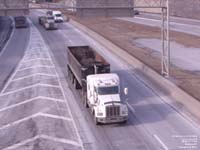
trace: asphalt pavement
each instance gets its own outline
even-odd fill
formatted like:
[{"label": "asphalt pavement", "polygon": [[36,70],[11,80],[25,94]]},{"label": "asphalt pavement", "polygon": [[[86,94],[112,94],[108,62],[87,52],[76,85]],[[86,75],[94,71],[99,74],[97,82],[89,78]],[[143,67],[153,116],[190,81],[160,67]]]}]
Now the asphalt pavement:
[{"label": "asphalt pavement", "polygon": [[[193,149],[198,150],[200,146],[199,140],[200,134],[200,129],[186,118],[183,117],[178,111],[173,109],[173,98],[170,104],[166,103],[162,100],[163,96],[167,96],[171,94],[166,92],[166,95],[159,95],[148,86],[139,78],[135,74],[136,70],[118,58],[92,39],[76,29],[71,25],[67,23],[59,24],[59,29],[54,31],[47,31],[38,25],[36,16],[42,14],[36,11],[31,13],[31,19],[42,35],[52,52],[59,71],[59,76],[62,80],[61,85],[69,92],[65,92],[66,96],[70,94],[70,99],[69,103],[72,110],[72,114],[78,128],[78,132],[80,135],[85,149],[104,149],[108,150],[117,149],[135,149],[141,150],[172,149],[176,150],[183,149],[190,149],[189,145],[193,144]],[[129,87],[130,94],[129,92],[128,100],[130,111],[130,115],[127,124],[115,124],[99,126],[95,126],[89,111],[83,107],[80,94],[71,87],[67,82],[67,58],[66,51],[69,44],[70,46],[77,45],[89,45],[94,48],[106,58],[111,64],[112,71],[118,73],[122,82],[121,88]],[[133,107],[135,109],[135,113],[131,112]],[[121,99],[124,99],[123,94]],[[71,90],[67,90],[69,87]]]},{"label": "asphalt pavement", "polygon": [[12,31],[13,26],[12,25],[12,21],[10,17],[0,16],[0,53],[1,51],[9,38]]},{"label": "asphalt pavement", "polygon": [[12,73],[15,69],[22,57],[26,48],[27,44],[29,40],[29,35],[30,33],[29,28],[22,28],[18,29],[13,29],[13,33],[12,33],[10,38],[5,46],[2,50],[0,54],[0,92],[1,90]]},{"label": "asphalt pavement", "polygon": [[18,150],[26,150],[30,149],[41,150],[51,150],[49,149],[63,150],[67,149],[72,150],[78,150],[83,149],[82,144],[73,119],[67,102],[69,97],[65,97],[63,88],[62,88],[60,80],[53,61],[49,52],[49,49],[37,29],[31,24],[30,27],[30,39],[24,55],[20,61],[20,62],[4,87],[0,94],[0,150],[7,150],[13,149]]}]

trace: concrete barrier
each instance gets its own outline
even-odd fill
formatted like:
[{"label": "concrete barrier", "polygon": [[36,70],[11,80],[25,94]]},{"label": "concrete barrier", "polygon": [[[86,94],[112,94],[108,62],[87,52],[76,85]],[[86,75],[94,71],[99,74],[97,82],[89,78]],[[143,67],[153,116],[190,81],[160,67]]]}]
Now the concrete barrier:
[{"label": "concrete barrier", "polygon": [[165,78],[155,71],[134,57],[129,54],[124,50],[117,46],[113,43],[103,37],[90,29],[87,27],[71,19],[70,23],[94,39],[123,60],[135,68],[135,70],[139,70],[139,74],[136,73],[140,79],[141,80],[149,87],[157,93],[170,93],[166,96],[160,96],[160,94],[158,94],[166,103],[171,104],[173,101],[173,105],[169,105],[172,107],[183,116],[188,120],[195,125],[200,123],[200,102],[177,86],[171,81],[170,80]]}]

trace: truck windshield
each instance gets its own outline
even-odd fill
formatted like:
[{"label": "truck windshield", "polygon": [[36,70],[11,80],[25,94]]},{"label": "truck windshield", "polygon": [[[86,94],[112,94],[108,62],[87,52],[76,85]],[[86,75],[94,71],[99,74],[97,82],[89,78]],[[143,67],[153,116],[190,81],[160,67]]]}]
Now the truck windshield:
[{"label": "truck windshield", "polygon": [[59,14],[54,15],[57,17],[61,17],[63,15]]},{"label": "truck windshield", "polygon": [[118,94],[119,93],[119,89],[118,86],[112,86],[110,87],[98,87],[98,94],[101,95],[115,94]]}]

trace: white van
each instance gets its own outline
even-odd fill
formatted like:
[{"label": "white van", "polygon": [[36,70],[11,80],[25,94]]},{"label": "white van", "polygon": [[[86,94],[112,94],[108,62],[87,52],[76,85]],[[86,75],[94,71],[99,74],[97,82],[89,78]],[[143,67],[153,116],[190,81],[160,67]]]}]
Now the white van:
[{"label": "white van", "polygon": [[49,12],[47,12],[47,14],[51,14],[54,18],[55,22],[63,22],[64,21],[62,13],[59,11],[51,11],[51,13]]}]

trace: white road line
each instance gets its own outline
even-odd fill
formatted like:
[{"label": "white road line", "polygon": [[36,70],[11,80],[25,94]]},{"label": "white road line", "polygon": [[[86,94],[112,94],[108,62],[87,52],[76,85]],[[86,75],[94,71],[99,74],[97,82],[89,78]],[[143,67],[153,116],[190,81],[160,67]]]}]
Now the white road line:
[{"label": "white road line", "polygon": [[79,134],[78,131],[76,124],[73,118],[71,110],[67,101],[67,99],[64,93],[64,89],[63,88],[60,80],[59,77],[57,70],[56,71],[57,77],[59,82],[60,88],[61,86],[62,95],[64,96],[66,107],[68,108],[70,116],[71,116],[73,125],[75,129],[77,137],[78,137],[79,142],[81,145],[81,149],[84,150],[84,148],[83,143]]},{"label": "white road line", "polygon": [[164,150],[170,150],[168,148],[160,138],[155,134],[153,136],[161,145],[163,149],[164,147]]},{"label": "white road line", "polygon": [[42,65],[36,65],[34,66],[21,69],[16,70],[18,71],[22,71],[26,70],[31,69],[42,67],[47,68],[56,68],[54,66],[50,66]]},{"label": "white road line", "polygon": [[2,56],[6,49],[6,48],[10,42],[13,36],[15,31],[14,21],[15,20],[11,19],[11,17],[9,18],[13,21],[12,25],[13,27],[12,32],[8,40],[4,46],[1,52],[0,53],[0,58]]},{"label": "white road line", "polygon": [[75,141],[61,138],[54,137],[42,134],[40,135],[38,135],[34,137],[27,139],[21,142],[15,144],[6,148],[2,149],[3,150],[9,150],[16,149],[27,144],[31,142],[33,142],[39,139],[43,139],[53,141],[59,143],[57,142],[61,143],[68,144],[80,147],[80,144]]},{"label": "white road line", "polygon": [[54,115],[45,113],[41,113],[40,116],[41,116],[54,119],[58,119],[68,121],[72,121],[72,119],[67,117]]},{"label": "white road line", "polygon": [[37,58],[33,59],[23,60],[22,63],[27,63],[28,62],[40,60],[51,61],[51,59],[45,58]]},{"label": "white road line", "polygon": [[19,147],[27,144],[28,143],[33,142],[38,139],[39,139],[41,135],[38,135],[32,138],[27,139],[23,141],[13,145],[3,149],[1,150],[10,150],[15,149]]},{"label": "white road line", "polygon": [[81,147],[81,145],[76,141],[65,139],[54,137],[49,136],[45,135],[42,135],[41,138],[42,138],[53,141],[63,143],[77,146]]},{"label": "white road line", "polygon": [[15,108],[28,103],[35,101],[40,101],[38,100],[46,101],[50,101],[64,103],[64,101],[62,100],[49,98],[38,96],[39,97],[32,98],[19,103],[8,106],[1,109],[0,108],[0,112],[7,111],[7,110]]},{"label": "white road line", "polygon": [[35,114],[34,114],[25,118],[18,120],[13,122],[0,127],[0,130],[4,130],[10,127],[20,123],[26,121],[30,119],[32,119],[39,116],[41,113],[37,113]]},{"label": "white road line", "polygon": [[61,120],[68,121],[72,121],[72,119],[70,118],[65,117],[61,116],[52,115],[43,113],[44,112],[50,109],[48,108],[46,109],[43,110],[43,111],[32,115],[24,118],[22,119],[20,119],[11,123],[4,125],[0,127],[0,130],[4,130],[8,128],[16,125],[29,120],[32,119],[39,117],[44,117],[56,119]]},{"label": "white road line", "polygon": [[49,74],[41,73],[33,73],[33,74],[25,76],[18,78],[12,80],[12,82],[21,80],[26,79],[37,76],[45,76],[52,77],[56,77],[56,75]]},{"label": "white road line", "polygon": [[[200,27],[196,25],[192,25],[180,23],[174,22],[170,22],[170,24],[178,25],[182,26],[186,26],[191,27],[200,28]],[[143,20],[147,20],[157,22],[161,22],[161,20],[152,19],[148,18],[138,17],[134,17],[137,19]]]},{"label": "white road line", "polygon": [[53,85],[38,83],[36,83],[36,84],[22,88],[12,91],[8,92],[3,91],[5,92],[1,94],[0,95],[1,96],[10,95],[11,94],[23,91],[27,89],[38,87],[38,86],[43,87],[59,88],[61,87]]}]

